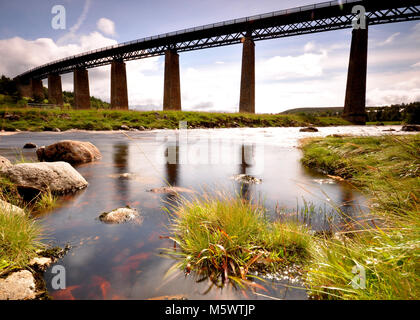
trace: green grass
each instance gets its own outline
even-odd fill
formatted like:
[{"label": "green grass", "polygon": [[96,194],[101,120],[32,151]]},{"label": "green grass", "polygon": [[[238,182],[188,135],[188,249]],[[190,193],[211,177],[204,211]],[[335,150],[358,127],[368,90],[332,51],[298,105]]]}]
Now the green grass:
[{"label": "green grass", "polygon": [[[259,114],[227,113],[189,112],[165,111],[149,111],[145,112],[135,111],[107,110],[67,110],[51,109],[19,108],[14,106],[0,105],[0,130],[13,131],[17,129],[24,131],[49,131],[55,128],[62,130],[76,129],[87,130],[119,130],[122,124],[133,128],[160,129],[165,128],[174,129],[179,127],[179,121],[185,121],[193,128],[220,128],[243,127],[274,127],[305,126],[312,124],[317,126],[346,125],[350,124],[346,120],[336,117],[313,117],[309,119],[303,115]],[[12,118],[4,119],[5,115],[13,115]]]},{"label": "green grass", "polygon": [[57,196],[53,195],[49,189],[48,191],[40,193],[34,200],[34,203],[32,209],[35,212],[44,212],[49,211],[53,209],[57,206],[57,202],[58,200]]},{"label": "green grass", "polygon": [[260,205],[235,197],[220,193],[216,196],[210,196],[206,195],[189,200],[182,199],[171,214],[172,222],[170,227],[171,237],[179,246],[178,250],[167,249],[166,252],[180,260],[174,267],[184,270],[188,273],[192,271],[200,278],[208,278],[215,284],[221,287],[228,282],[240,286],[248,281],[251,272],[277,272],[286,267],[302,263],[308,259],[312,240],[308,230],[302,226],[292,222],[284,223],[271,223],[265,215],[265,209]]},{"label": "green grass", "polygon": [[0,276],[14,269],[23,268],[27,266],[31,258],[37,256],[36,251],[45,248],[42,243],[43,233],[42,229],[38,223],[27,215],[22,215],[7,211],[0,208]]},{"label": "green grass", "polygon": [[[313,248],[311,264],[308,268],[307,281],[312,296],[316,298],[341,299],[420,299],[420,288],[418,282],[420,275],[420,227],[419,208],[420,186],[420,135],[408,136],[354,137],[315,139],[305,140],[302,147],[304,155],[301,162],[307,166],[329,174],[343,177],[369,197],[371,204],[371,215],[376,217],[377,222],[358,231],[343,233],[332,239],[320,239]],[[364,267],[366,275],[366,288],[353,288],[351,282],[355,276],[351,269],[356,265]]]},{"label": "green grass", "polygon": [[0,199],[24,209],[26,215],[20,215],[0,207],[0,276],[1,276],[15,269],[25,268],[29,262],[31,258],[37,256],[36,251],[46,247],[41,243],[44,236],[43,229],[37,221],[31,217],[32,213],[44,212],[57,206],[57,197],[48,192],[42,193],[28,203],[21,197],[15,184],[5,177],[0,175]]}]

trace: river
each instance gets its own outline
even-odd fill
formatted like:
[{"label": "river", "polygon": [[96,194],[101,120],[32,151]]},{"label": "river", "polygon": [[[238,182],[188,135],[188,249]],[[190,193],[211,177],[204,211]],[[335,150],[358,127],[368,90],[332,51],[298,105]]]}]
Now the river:
[{"label": "river", "polygon": [[[223,289],[210,288],[210,282],[196,283],[193,275],[186,276],[180,271],[164,277],[174,261],[160,255],[160,249],[173,246],[172,241],[160,237],[167,235],[168,217],[162,209],[174,200],[174,195],[152,193],[147,190],[169,184],[195,190],[199,192],[221,190],[239,194],[243,197],[258,199],[264,203],[271,218],[296,216],[317,231],[329,227],[323,215],[307,217],[296,215],[297,206],[303,207],[303,200],[326,212],[336,205],[349,215],[359,214],[366,211],[366,200],[357,192],[344,183],[337,182],[302,167],[300,163],[301,152],[298,148],[298,140],[307,137],[341,134],[374,135],[385,134],[384,127],[367,126],[321,127],[317,133],[301,133],[298,128],[261,128],[170,130],[158,130],[139,132],[95,132],[79,131],[30,133],[24,132],[8,135],[0,134],[0,154],[10,159],[23,157],[29,160],[36,158],[34,149],[21,149],[25,143],[32,142],[40,146],[67,139],[93,142],[103,154],[101,161],[75,166],[90,184],[87,188],[75,194],[60,198],[59,207],[36,216],[46,230],[49,244],[63,246],[69,243],[71,248],[67,255],[56,263],[65,267],[67,289],[56,291],[51,286],[51,267],[44,275],[49,293],[54,299],[146,299],[165,296],[181,295],[189,299],[266,299],[270,297],[280,299],[308,299],[303,285],[283,280],[267,279],[261,284],[267,289],[257,296],[252,290],[241,291],[228,286]],[[137,209],[144,218],[142,225],[128,223],[116,225],[104,224],[97,217],[103,212],[128,205]],[[231,177],[238,174],[248,174],[263,180],[261,184],[242,185]],[[131,172],[133,179],[121,179],[118,175]],[[336,224],[344,217],[333,217]],[[395,129],[399,130],[401,126],[387,126]]]}]

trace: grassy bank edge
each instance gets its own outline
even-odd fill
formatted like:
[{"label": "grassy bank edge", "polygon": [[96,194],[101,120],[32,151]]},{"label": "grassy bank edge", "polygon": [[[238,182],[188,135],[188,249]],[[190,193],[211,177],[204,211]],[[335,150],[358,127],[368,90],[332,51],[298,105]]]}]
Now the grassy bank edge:
[{"label": "grassy bank edge", "polygon": [[[419,255],[420,249],[419,187],[420,159],[420,134],[407,136],[323,138],[304,139],[301,146],[303,152],[302,163],[306,166],[330,175],[339,176],[356,186],[370,199],[370,215],[378,217],[380,222],[358,231],[344,233],[338,238],[319,240],[312,253],[313,258],[308,270],[306,281],[313,297],[323,299],[373,299],[377,300],[394,299],[420,299],[420,291],[418,280],[420,273]],[[359,277],[363,268],[363,281]]]},{"label": "grassy bank edge", "polygon": [[47,235],[44,229],[38,221],[31,215],[40,212],[53,209],[57,203],[57,198],[49,192],[43,192],[31,201],[27,202],[21,197],[15,184],[1,174],[0,170],[0,199],[23,210],[23,214],[19,212],[10,206],[0,206],[0,278],[15,270],[23,269],[27,269],[32,258],[38,257],[40,252],[42,252],[49,248],[45,242]]},{"label": "grassy bank edge", "polygon": [[320,126],[351,125],[345,120],[338,117],[316,117],[309,115],[254,114],[238,113],[221,113],[178,111],[156,111],[88,110],[71,110],[28,108],[6,107],[0,107],[0,130],[11,131],[50,131],[57,128],[63,131],[71,129],[90,130],[118,130],[123,126],[135,129],[178,129],[180,121],[186,121],[189,128],[224,128],[247,127],[299,127],[311,125]]}]

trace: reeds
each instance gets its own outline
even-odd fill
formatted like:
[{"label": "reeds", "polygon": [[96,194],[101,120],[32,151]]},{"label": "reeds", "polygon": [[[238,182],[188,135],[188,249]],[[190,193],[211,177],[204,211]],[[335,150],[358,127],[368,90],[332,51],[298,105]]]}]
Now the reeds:
[{"label": "reeds", "polygon": [[343,177],[351,177],[348,182],[357,186],[370,198],[371,215],[381,218],[380,224],[373,220],[362,228],[339,233],[332,238],[320,238],[313,247],[311,263],[308,267],[306,282],[311,295],[315,298],[340,299],[420,299],[420,288],[418,282],[420,270],[420,221],[419,208],[420,164],[419,160],[420,148],[420,135],[408,136],[369,137],[357,138],[329,138],[320,140],[306,141],[303,147],[304,155],[302,162],[306,165]]},{"label": "reeds", "polygon": [[172,218],[170,229],[171,235],[170,239],[174,240],[178,246],[179,250],[165,249],[166,253],[180,260],[174,267],[183,269],[186,273],[194,272],[200,277],[209,279],[219,287],[229,282],[242,286],[251,276],[250,272],[276,272],[285,267],[301,263],[308,259],[312,241],[308,229],[294,222],[281,223],[269,221],[266,216],[264,206],[242,199],[238,196],[233,196],[220,192],[215,195],[205,195],[191,200],[181,199],[170,214]]}]

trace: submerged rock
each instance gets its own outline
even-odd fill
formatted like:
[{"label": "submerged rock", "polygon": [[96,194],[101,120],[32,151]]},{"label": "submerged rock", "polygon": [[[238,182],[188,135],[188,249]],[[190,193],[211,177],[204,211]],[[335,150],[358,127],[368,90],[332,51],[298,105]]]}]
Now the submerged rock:
[{"label": "submerged rock", "polygon": [[22,163],[11,166],[2,171],[2,174],[18,186],[18,188],[22,190],[26,189],[44,191],[50,191],[56,194],[61,194],[76,191],[87,187],[88,183],[71,165],[66,162],[54,162],[48,163],[41,162],[37,163]]},{"label": "submerged rock", "polygon": [[31,143],[26,143],[23,147],[23,148],[28,149],[38,148],[37,147],[37,145],[33,143],[29,142]]},{"label": "submerged rock", "polygon": [[12,164],[7,158],[0,156],[0,172],[3,168],[4,169],[8,167],[13,165]]},{"label": "submerged rock", "polygon": [[63,140],[48,146],[44,146],[39,148],[36,153],[40,161],[46,161],[50,162],[57,161],[64,161],[72,164],[92,162],[101,159],[102,155],[96,146],[89,142],[76,141],[70,140]]},{"label": "submerged rock", "polygon": [[262,179],[257,178],[250,175],[242,174],[237,174],[239,175],[232,176],[231,179],[235,179],[234,180],[242,183],[251,184],[260,184],[262,183]]},{"label": "submerged rock", "polygon": [[171,186],[169,187],[165,187],[155,188],[148,190],[149,192],[158,193],[167,193],[171,194],[186,193],[195,193],[195,191],[191,189],[180,187],[175,186]]},{"label": "submerged rock", "polygon": [[33,275],[30,271],[26,270],[22,270],[20,271],[11,273],[10,275],[3,279],[0,279],[0,300],[23,300],[34,299],[36,296],[36,289],[35,280]]},{"label": "submerged rock", "polygon": [[137,224],[141,224],[143,220],[136,209],[128,208],[130,207],[127,207],[123,208],[119,208],[107,213],[103,213],[98,217],[101,221],[106,223],[117,224],[131,221],[135,221]]},{"label": "submerged rock", "polygon": [[420,126],[418,125],[404,125],[401,129],[401,131],[412,132],[416,131],[420,131]]},{"label": "submerged rock", "polygon": [[111,177],[117,178],[123,180],[136,180],[138,177],[138,175],[134,173],[123,173],[121,174],[111,175]]},{"label": "submerged rock", "polygon": [[397,131],[395,129],[392,128],[383,130],[381,131],[385,132],[390,132]]},{"label": "submerged rock", "polygon": [[0,199],[0,213],[3,212],[9,212],[15,214],[21,215],[25,215],[25,211],[21,208]]},{"label": "submerged rock", "polygon": [[313,127],[306,127],[302,128],[298,131],[303,132],[318,132],[319,130],[317,128]]}]

